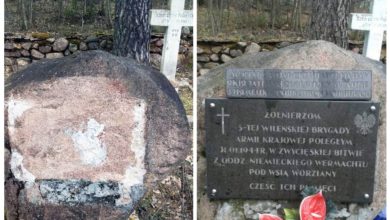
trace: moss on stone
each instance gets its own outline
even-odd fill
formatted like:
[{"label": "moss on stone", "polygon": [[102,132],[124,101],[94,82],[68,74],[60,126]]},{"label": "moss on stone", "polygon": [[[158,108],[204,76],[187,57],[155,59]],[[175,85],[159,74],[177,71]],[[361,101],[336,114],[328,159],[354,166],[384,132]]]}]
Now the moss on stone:
[{"label": "moss on stone", "polygon": [[33,32],[32,35],[32,37],[40,39],[47,39],[51,37],[50,33],[46,32]]},{"label": "moss on stone", "polygon": [[182,102],[185,109],[187,115],[192,115],[193,107],[193,94],[192,90],[188,87],[181,87],[179,90],[179,96]]},{"label": "moss on stone", "polygon": [[75,38],[73,39],[69,39],[69,43],[76,44],[74,45],[79,45],[82,41],[79,39]]},{"label": "moss on stone", "polygon": [[240,212],[244,213],[244,201],[242,200],[230,200],[229,203],[233,208],[235,212],[238,212],[236,213]]}]

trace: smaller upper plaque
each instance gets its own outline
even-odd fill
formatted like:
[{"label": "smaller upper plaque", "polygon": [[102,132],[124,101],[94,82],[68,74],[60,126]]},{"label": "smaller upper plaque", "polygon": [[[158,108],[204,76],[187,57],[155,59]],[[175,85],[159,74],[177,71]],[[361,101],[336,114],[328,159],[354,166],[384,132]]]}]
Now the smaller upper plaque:
[{"label": "smaller upper plaque", "polygon": [[299,70],[265,69],[226,69],[226,95],[230,98],[265,98],[276,99],[315,99],[338,100],[370,100],[372,84],[371,71],[367,70]]}]

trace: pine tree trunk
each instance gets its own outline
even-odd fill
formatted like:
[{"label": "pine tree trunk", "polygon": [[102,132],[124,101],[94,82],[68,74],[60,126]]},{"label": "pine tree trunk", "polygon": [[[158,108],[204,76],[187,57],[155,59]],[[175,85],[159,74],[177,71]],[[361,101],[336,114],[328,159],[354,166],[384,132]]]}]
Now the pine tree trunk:
[{"label": "pine tree trunk", "polygon": [[276,16],[275,13],[276,15],[276,0],[272,0],[271,3],[271,29],[274,29]]},{"label": "pine tree trunk", "polygon": [[29,24],[31,28],[33,25],[33,0],[30,0],[29,3]]},{"label": "pine tree trunk", "polygon": [[25,5],[25,0],[20,0],[20,11],[22,16],[22,20],[23,28],[24,30],[28,30],[28,24],[26,12]]},{"label": "pine tree trunk", "polygon": [[212,34],[215,35],[216,33],[216,21],[214,15],[214,13],[213,0],[208,0],[208,10],[209,18],[211,25]]},{"label": "pine tree trunk", "polygon": [[344,48],[348,48],[348,37],[347,33],[348,27],[347,22],[351,4],[351,0],[334,0],[330,1],[318,0],[313,0],[312,11],[310,27],[310,39],[323,40],[333,42],[339,46]]},{"label": "pine tree trunk", "polygon": [[111,10],[111,5],[110,0],[103,0],[104,8],[105,15],[106,25],[108,28],[112,28]]},{"label": "pine tree trunk", "polygon": [[298,0],[298,11],[297,16],[298,14],[297,18],[298,28],[301,33],[302,31],[302,25],[301,21],[302,9],[302,0]]},{"label": "pine tree trunk", "polygon": [[113,53],[119,56],[129,57],[135,59],[139,62],[149,64],[149,46],[151,29],[149,23],[149,11],[151,7],[151,0],[116,0],[115,9],[114,36],[113,49]]}]

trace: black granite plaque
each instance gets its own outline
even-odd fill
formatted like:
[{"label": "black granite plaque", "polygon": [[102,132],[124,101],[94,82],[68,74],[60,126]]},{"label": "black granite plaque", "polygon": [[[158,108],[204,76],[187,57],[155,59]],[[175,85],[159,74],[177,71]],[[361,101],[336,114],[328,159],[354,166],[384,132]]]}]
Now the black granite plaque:
[{"label": "black granite plaque", "polygon": [[226,69],[226,89],[227,97],[234,98],[254,98],[287,99],[315,99],[338,100],[370,100],[372,83],[371,75],[371,71],[367,70],[292,70],[270,69]]},{"label": "black granite plaque", "polygon": [[379,104],[366,101],[347,101],[268,100],[240,99],[206,99],[206,145],[207,167],[207,189],[209,197],[217,199],[240,198],[270,200],[279,199],[286,199],[290,200],[301,199],[300,193],[306,186],[312,186],[322,190],[325,195],[335,201],[366,203],[371,203],[374,183]]}]

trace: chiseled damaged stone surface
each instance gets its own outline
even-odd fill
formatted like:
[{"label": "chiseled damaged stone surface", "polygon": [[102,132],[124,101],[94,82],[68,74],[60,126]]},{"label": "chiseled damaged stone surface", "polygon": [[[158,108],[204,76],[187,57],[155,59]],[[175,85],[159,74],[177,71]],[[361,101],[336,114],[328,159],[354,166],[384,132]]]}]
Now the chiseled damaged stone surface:
[{"label": "chiseled damaged stone surface", "polygon": [[8,219],[127,219],[147,190],[171,172],[174,166],[183,161],[190,150],[190,137],[188,125],[183,107],[174,89],[162,75],[149,67],[143,66],[127,58],[120,58],[101,51],[91,51],[55,60],[39,62],[12,76],[6,84],[6,159],[6,207]]},{"label": "chiseled damaged stone surface", "polygon": [[[198,141],[198,196],[199,200],[198,209],[198,218],[203,219],[219,219],[226,216],[235,216],[223,218],[236,220],[253,219],[258,219],[256,213],[274,213],[282,214],[284,208],[299,208],[299,201],[234,200],[225,201],[211,200],[207,197],[205,188],[206,184],[206,162],[204,146],[205,141],[204,137],[204,102],[205,98],[215,97],[226,97],[225,86],[224,72],[226,68],[298,69],[364,70],[372,70],[372,101],[379,102],[381,106],[386,106],[385,66],[383,63],[372,60],[355,53],[351,51],[347,51],[329,42],[323,41],[309,41],[304,43],[295,44],[276,51],[253,54],[247,54],[232,60],[225,64],[211,70],[206,74],[198,78]],[[374,188],[373,202],[369,205],[355,204],[337,204],[337,212],[329,215],[329,219],[345,219],[349,220],[360,219],[372,219],[385,207],[386,189],[386,128],[386,108],[381,108],[377,144],[377,159]],[[269,202],[277,204],[273,208],[268,207]],[[251,204],[249,209],[247,204]]]}]

